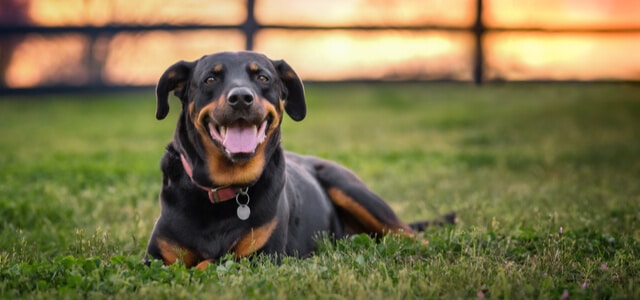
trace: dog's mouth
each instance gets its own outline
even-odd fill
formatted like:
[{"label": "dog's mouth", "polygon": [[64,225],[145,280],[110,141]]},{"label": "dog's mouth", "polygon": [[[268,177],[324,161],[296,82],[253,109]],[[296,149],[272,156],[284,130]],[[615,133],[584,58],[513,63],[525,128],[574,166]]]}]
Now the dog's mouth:
[{"label": "dog's mouth", "polygon": [[207,123],[209,134],[213,141],[222,148],[226,155],[233,160],[240,159],[247,159],[253,156],[258,148],[266,139],[266,132],[270,125],[271,117],[267,116],[261,123],[255,124],[243,119],[239,119],[225,125],[215,124],[210,118]]}]

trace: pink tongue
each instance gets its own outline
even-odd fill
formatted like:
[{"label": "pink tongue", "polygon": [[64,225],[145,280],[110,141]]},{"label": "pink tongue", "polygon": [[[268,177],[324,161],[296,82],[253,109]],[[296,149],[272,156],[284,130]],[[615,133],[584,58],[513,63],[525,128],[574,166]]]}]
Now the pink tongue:
[{"label": "pink tongue", "polygon": [[253,153],[259,143],[257,135],[257,130],[255,126],[234,126],[227,128],[225,139],[223,143],[224,147],[232,154],[239,153]]}]

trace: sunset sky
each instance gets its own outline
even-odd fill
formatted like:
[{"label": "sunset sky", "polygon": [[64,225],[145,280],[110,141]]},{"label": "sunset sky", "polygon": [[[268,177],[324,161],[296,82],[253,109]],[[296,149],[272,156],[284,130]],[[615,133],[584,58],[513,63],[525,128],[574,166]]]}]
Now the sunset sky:
[{"label": "sunset sky", "polygon": [[[319,31],[262,30],[256,37],[255,49],[272,57],[286,59],[306,80],[381,79],[440,79],[471,80],[473,49],[473,35],[463,31]],[[93,39],[77,34],[23,36],[14,46],[6,74],[6,84],[10,87],[27,87],[41,85],[70,84],[83,85],[96,76],[108,83],[120,85],[152,85],[165,68],[180,59],[192,60],[210,52],[244,49],[244,34],[235,30],[202,30],[198,31],[125,33]],[[487,79],[509,79],[513,80],[552,79],[586,80],[601,79],[640,80],[640,47],[640,30],[626,33],[550,32],[535,31],[527,32],[489,31],[484,40]],[[210,0],[187,1],[125,0],[106,1],[96,0],[11,0],[7,2],[26,4],[22,13],[11,12],[5,7],[0,7],[1,23],[21,23],[43,26],[130,24],[240,24],[246,16],[245,1]],[[429,25],[467,27],[474,23],[475,0],[334,0],[312,1],[288,0],[256,0],[256,19],[263,24],[333,26],[368,25],[392,26]],[[485,0],[485,25],[495,28],[588,29],[613,29],[640,28],[640,0]],[[4,42],[0,54],[6,57],[8,48]]]}]

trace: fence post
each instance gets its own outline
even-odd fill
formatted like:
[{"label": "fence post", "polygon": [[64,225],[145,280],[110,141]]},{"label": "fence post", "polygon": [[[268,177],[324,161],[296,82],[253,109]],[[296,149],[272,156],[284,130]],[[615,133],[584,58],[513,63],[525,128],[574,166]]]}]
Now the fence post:
[{"label": "fence post", "polygon": [[254,50],[254,41],[255,35],[259,29],[259,25],[255,18],[255,0],[247,0],[246,4],[247,12],[246,20],[242,23],[241,28],[245,35],[246,44],[245,45],[245,50]]},{"label": "fence post", "polygon": [[475,21],[473,26],[473,30],[475,45],[474,49],[473,66],[473,80],[476,85],[482,84],[484,80],[484,59],[483,38],[486,29],[483,22],[483,0],[476,0],[476,16]]}]

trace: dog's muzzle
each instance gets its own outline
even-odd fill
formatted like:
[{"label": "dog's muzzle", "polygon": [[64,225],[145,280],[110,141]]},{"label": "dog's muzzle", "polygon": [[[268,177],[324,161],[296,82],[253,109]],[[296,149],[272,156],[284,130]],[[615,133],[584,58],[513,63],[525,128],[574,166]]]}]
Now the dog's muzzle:
[{"label": "dog's muzzle", "polygon": [[267,131],[273,118],[261,105],[258,97],[249,87],[234,87],[227,94],[225,104],[216,111],[212,111],[209,116],[204,118],[204,125],[213,141],[220,146],[225,153],[233,160],[243,158],[247,158],[253,155],[260,144],[264,142],[267,136]]}]

